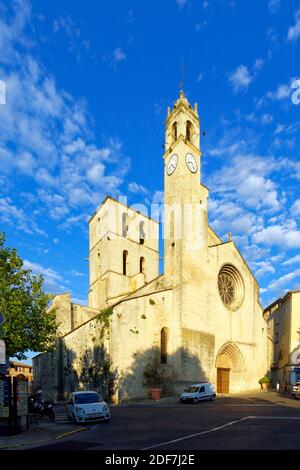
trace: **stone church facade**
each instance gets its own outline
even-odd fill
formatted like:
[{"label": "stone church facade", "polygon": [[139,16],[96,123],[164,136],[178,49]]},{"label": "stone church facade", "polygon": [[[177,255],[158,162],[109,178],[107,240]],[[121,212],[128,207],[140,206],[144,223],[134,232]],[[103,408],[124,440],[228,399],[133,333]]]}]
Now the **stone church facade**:
[{"label": "stone church facade", "polygon": [[121,401],[132,398],[149,396],[149,388],[144,385],[143,372],[149,361],[156,353],[167,378],[165,393],[176,394],[187,385],[195,382],[208,381],[215,383],[218,393],[235,393],[259,388],[258,381],[267,371],[267,329],[259,299],[259,286],[232,239],[223,242],[208,224],[207,200],[209,191],[201,182],[200,124],[197,105],[191,106],[181,91],[179,97],[167,115],[164,161],[164,274],[159,275],[159,225],[155,220],[107,196],[89,221],[90,239],[89,255],[90,283],[87,307],[72,304],[69,294],[57,295],[54,300],[59,324],[59,336],[55,351],[38,355],[33,359],[35,384],[51,396],[65,396],[74,389],[96,386],[95,377],[106,372],[105,363],[118,376],[117,399]]}]

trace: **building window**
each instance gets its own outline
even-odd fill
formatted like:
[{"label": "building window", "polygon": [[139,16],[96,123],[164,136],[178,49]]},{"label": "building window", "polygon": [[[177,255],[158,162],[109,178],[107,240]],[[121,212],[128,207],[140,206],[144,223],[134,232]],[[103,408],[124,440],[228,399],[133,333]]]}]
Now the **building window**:
[{"label": "building window", "polygon": [[175,231],[175,223],[174,216],[174,212],[172,209],[170,216],[170,239],[172,243],[174,241]]},{"label": "building window", "polygon": [[188,120],[186,124],[186,139],[191,142],[192,137],[193,133],[193,126],[191,122],[191,121]]},{"label": "building window", "polygon": [[172,133],[173,143],[176,142],[177,138],[177,122],[174,122],[172,126]]},{"label": "building window", "polygon": [[139,224],[139,242],[142,246],[144,244],[145,238],[144,223],[142,220]]},{"label": "building window", "polygon": [[128,252],[129,251],[125,250],[123,252],[123,275],[127,275],[128,269]]},{"label": "building window", "polygon": [[128,227],[128,222],[127,224],[128,218],[127,213],[123,213],[122,216],[122,235],[125,239],[127,237]]},{"label": "building window", "polygon": [[145,261],[144,257],[140,257],[140,273],[144,273],[145,267]]},{"label": "building window", "polygon": [[161,364],[167,364],[167,356],[168,336],[168,332],[167,328],[162,328],[161,333]]}]

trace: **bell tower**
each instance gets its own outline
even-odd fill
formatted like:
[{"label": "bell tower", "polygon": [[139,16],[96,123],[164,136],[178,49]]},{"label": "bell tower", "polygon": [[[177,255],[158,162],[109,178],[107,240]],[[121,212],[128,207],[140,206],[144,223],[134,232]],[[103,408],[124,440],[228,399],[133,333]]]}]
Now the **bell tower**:
[{"label": "bell tower", "polygon": [[200,256],[207,247],[207,202],[208,190],[200,184],[201,168],[200,133],[200,126],[197,103],[192,107],[181,90],[178,99],[174,104],[172,110],[168,109],[166,124],[164,164],[164,269],[166,281],[174,287],[186,281],[193,275],[193,271],[201,262]]}]

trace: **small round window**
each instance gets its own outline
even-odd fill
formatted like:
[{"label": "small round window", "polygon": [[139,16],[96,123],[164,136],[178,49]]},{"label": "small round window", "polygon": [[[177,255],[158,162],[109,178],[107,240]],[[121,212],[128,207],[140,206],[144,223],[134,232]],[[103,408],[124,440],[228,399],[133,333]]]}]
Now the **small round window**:
[{"label": "small round window", "polygon": [[227,308],[231,310],[235,310],[239,308],[243,301],[244,295],[244,286],[242,278],[238,270],[233,266],[229,264],[225,264],[221,269],[218,276],[218,287],[220,296],[224,304]]}]

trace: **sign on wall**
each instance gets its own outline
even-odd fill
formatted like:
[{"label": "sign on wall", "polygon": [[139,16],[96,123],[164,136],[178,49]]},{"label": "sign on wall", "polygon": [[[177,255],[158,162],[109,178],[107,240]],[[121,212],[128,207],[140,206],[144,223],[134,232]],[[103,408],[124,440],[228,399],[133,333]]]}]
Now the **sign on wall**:
[{"label": "sign on wall", "polygon": [[8,418],[9,416],[10,393],[10,378],[4,375],[5,374],[0,374],[0,418]]},{"label": "sign on wall", "polygon": [[5,343],[3,339],[0,339],[0,364],[6,364],[6,348]]}]

